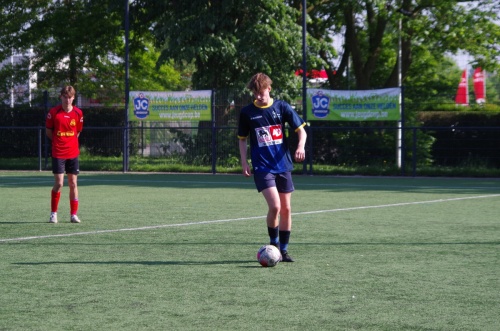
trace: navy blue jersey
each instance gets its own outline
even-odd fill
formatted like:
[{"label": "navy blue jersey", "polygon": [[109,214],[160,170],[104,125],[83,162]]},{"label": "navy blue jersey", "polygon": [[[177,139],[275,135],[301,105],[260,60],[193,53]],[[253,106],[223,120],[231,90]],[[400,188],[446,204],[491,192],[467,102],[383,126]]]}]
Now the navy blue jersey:
[{"label": "navy blue jersey", "polygon": [[252,103],[241,110],[238,129],[238,138],[243,139],[250,137],[250,145],[252,165],[254,172],[259,172],[280,173],[293,170],[293,166],[287,139],[285,132],[285,122],[294,130],[297,131],[306,124],[303,120],[292,108],[288,103],[284,101],[271,99],[271,105],[261,108]]}]

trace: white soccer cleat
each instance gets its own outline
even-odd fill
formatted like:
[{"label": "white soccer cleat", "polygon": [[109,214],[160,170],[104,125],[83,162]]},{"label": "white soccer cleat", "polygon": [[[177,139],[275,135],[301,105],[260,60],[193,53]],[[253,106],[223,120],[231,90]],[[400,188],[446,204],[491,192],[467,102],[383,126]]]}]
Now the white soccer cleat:
[{"label": "white soccer cleat", "polygon": [[49,219],[49,223],[54,223],[52,224],[58,223],[57,214],[58,213],[52,212]]},{"label": "white soccer cleat", "polygon": [[71,217],[70,222],[73,223],[80,223],[80,220],[77,215],[71,215]]}]

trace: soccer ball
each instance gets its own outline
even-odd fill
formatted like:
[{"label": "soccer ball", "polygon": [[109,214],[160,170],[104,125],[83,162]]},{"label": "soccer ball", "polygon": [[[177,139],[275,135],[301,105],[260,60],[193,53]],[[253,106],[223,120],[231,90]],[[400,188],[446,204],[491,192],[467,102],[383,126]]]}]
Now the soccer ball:
[{"label": "soccer ball", "polygon": [[274,246],[272,245],[264,245],[258,250],[257,257],[258,262],[264,267],[273,267],[277,265],[281,260],[281,254],[279,250]]}]

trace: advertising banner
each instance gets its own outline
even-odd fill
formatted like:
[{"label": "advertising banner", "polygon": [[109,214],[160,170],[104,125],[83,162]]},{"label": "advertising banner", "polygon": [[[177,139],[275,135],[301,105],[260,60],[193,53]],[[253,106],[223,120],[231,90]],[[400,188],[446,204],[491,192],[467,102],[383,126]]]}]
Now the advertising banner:
[{"label": "advertising banner", "polygon": [[202,90],[200,91],[176,92],[135,91],[129,92],[129,121],[211,121],[211,90]]},{"label": "advertising banner", "polygon": [[329,121],[396,121],[400,120],[400,112],[399,97],[401,92],[401,88],[386,88],[388,89],[368,90],[335,90],[313,89],[307,89],[307,120],[312,121],[316,120]]}]

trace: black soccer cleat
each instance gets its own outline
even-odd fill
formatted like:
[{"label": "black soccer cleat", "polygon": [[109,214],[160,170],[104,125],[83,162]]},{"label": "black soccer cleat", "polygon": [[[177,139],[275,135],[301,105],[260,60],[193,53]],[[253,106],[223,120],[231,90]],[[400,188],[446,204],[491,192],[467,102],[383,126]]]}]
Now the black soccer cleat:
[{"label": "black soccer cleat", "polygon": [[294,259],[290,256],[286,250],[282,250],[281,253],[282,257],[281,261],[284,262],[294,262]]}]

